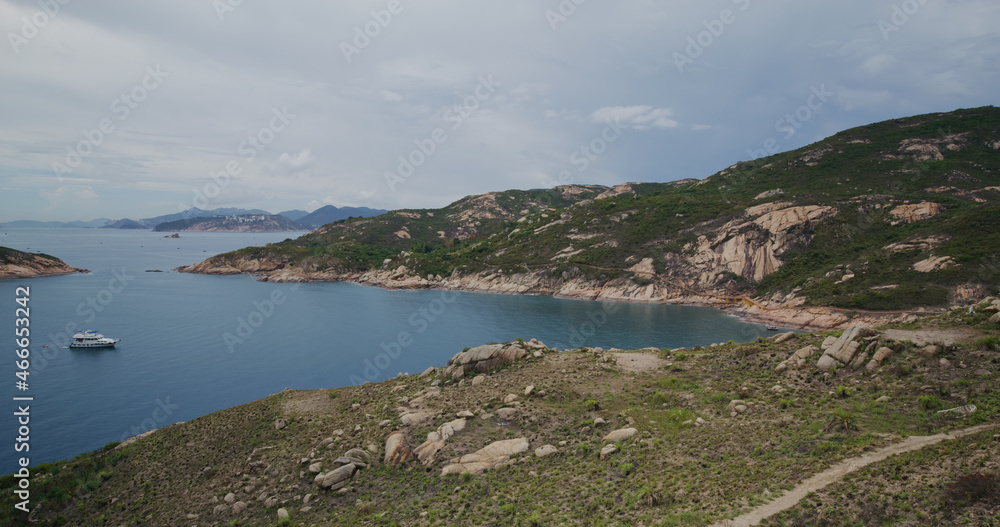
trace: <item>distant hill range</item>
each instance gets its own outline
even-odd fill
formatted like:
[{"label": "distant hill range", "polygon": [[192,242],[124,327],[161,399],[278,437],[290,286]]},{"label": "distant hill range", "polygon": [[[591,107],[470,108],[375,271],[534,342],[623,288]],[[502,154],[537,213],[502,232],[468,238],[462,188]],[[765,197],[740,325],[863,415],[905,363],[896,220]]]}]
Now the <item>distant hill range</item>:
[{"label": "distant hill range", "polygon": [[[269,225],[275,232],[306,230],[312,230],[325,224],[353,217],[360,218],[380,215],[387,211],[362,207],[346,207],[340,208],[328,205],[311,213],[301,210],[288,210],[275,215],[263,210],[257,209],[223,208],[208,210],[192,208],[182,212],[135,220],[125,219],[116,220],[101,218],[89,221],[74,221],[68,222],[21,220],[6,222],[2,226],[26,228],[96,228],[119,229],[152,229],[160,231],[173,230],[199,230],[222,231],[221,225],[232,225],[237,233],[251,228],[253,232],[265,232]],[[217,218],[267,215],[273,219],[258,221],[252,224],[245,222],[228,223]],[[206,218],[213,219],[213,222],[195,221]],[[198,224],[199,228],[189,228]]]},{"label": "distant hill range", "polygon": [[146,229],[147,227],[137,222],[130,219],[126,218],[109,223],[99,228],[110,229]]},{"label": "distant hill range", "polygon": [[312,230],[330,223],[350,218],[363,218],[377,216],[386,213],[386,210],[374,209],[363,207],[336,207],[331,205],[327,205],[318,209],[311,213],[297,219],[296,223],[305,230]]},{"label": "distant hill range", "polygon": [[301,230],[293,221],[283,216],[267,214],[246,214],[242,215],[234,215],[190,218],[166,222],[157,225],[153,230],[158,232],[169,231],[231,232],[276,232]]}]

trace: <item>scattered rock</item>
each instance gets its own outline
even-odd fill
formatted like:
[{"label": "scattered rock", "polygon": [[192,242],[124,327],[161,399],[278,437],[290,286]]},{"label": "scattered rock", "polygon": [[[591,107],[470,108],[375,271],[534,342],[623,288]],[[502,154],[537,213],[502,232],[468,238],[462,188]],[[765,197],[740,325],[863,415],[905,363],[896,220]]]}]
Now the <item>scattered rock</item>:
[{"label": "scattered rock", "polygon": [[613,431],[604,436],[603,441],[612,442],[616,442],[624,440],[630,438],[636,434],[638,430],[634,428],[626,428]]},{"label": "scattered rock", "polygon": [[890,398],[887,396],[883,395],[875,400],[875,402],[880,403],[885,403],[890,401]]},{"label": "scattered rock", "polygon": [[280,508],[277,510],[277,514],[278,518],[283,520],[289,518],[289,515],[288,511],[284,508]]},{"label": "scattered rock", "polygon": [[947,358],[942,358],[939,360],[939,364],[941,368],[946,370],[951,368],[952,364]]},{"label": "scattered rock", "polygon": [[235,499],[235,494],[231,492],[230,492],[222,499],[227,503],[231,503],[236,500]]},{"label": "scattered rock", "polygon": [[240,501],[238,501],[233,504],[232,509],[235,514],[239,514],[243,512],[247,507],[247,503]]},{"label": "scattered rock", "polygon": [[862,367],[868,360],[869,356],[868,352],[862,352],[855,357],[855,359],[851,363],[851,367],[854,369],[858,369]]},{"label": "scattered rock", "polygon": [[228,506],[221,504],[217,505],[213,508],[213,515],[217,515],[222,514],[228,511],[229,510]]},{"label": "scattered rock", "polygon": [[741,399],[734,399],[736,400],[731,400],[729,404],[727,406],[727,411],[731,411],[729,412],[735,411],[737,406],[741,405],[745,405],[745,401]]},{"label": "scattered rock", "polygon": [[215,473],[214,469],[209,466],[207,466],[203,468],[201,475],[206,478],[211,478]]},{"label": "scattered rock", "polygon": [[385,420],[381,421],[380,421],[378,425],[380,427],[387,427],[391,425],[392,423],[392,421],[388,419]]},{"label": "scattered rock", "polygon": [[472,379],[471,384],[472,386],[476,386],[484,382],[485,382],[486,378],[484,375],[478,375]]},{"label": "scattered rock", "polygon": [[464,418],[468,419],[474,417],[474,415],[471,411],[465,410],[464,410],[457,413],[456,416],[460,418]]},{"label": "scattered rock", "polygon": [[351,480],[358,469],[354,464],[346,464],[324,475],[321,480],[318,476],[314,481],[324,488],[329,488],[331,491],[340,489]]},{"label": "scattered rock", "polygon": [[526,397],[530,396],[534,391],[535,388],[534,385],[528,385],[524,390],[523,395]]},{"label": "scattered rock", "polygon": [[419,377],[423,377],[428,376],[432,374],[436,371],[436,367],[430,366],[432,367],[429,367],[420,374]]},{"label": "scattered rock", "polygon": [[989,322],[994,323],[1000,323],[1000,311],[989,318]]},{"label": "scattered rock", "polygon": [[545,445],[540,447],[535,450],[535,455],[540,458],[556,453],[558,450],[555,446],[551,445]]},{"label": "scattered rock", "polygon": [[793,332],[787,332],[778,335],[774,337],[774,342],[778,344],[785,342],[791,339],[796,338],[796,334]]},{"label": "scattered rock", "polygon": [[599,418],[595,418],[594,423],[593,423],[595,427],[600,426],[606,424],[606,420],[602,418],[598,417]]},{"label": "scattered rock", "polygon": [[739,413],[740,414],[744,413],[748,410],[747,406],[740,404],[742,405],[737,405],[735,408],[735,412]]},{"label": "scattered rock", "polygon": [[288,423],[285,419],[280,418],[274,421],[274,429],[276,430],[280,430],[286,427]]},{"label": "scattered rock", "polygon": [[894,350],[888,347],[880,347],[875,353],[872,358],[879,363],[881,363],[888,359],[894,352]]},{"label": "scattered rock", "polygon": [[938,354],[941,350],[940,346],[934,345],[929,345],[922,348],[916,350],[917,354],[926,358],[930,358]]},{"label": "scattered rock", "polygon": [[308,467],[308,471],[311,473],[320,473],[322,470],[321,463],[313,463]]},{"label": "scattered rock", "polygon": [[517,400],[518,397],[514,394],[508,394],[504,399],[504,404],[508,404],[512,403]]},{"label": "scattered rock", "polygon": [[270,497],[264,501],[264,506],[268,508],[274,507],[278,502],[278,501],[276,497]]},{"label": "scattered rock", "polygon": [[507,421],[511,419],[517,411],[517,408],[504,407],[506,408],[501,408],[496,411],[495,414],[499,419]]},{"label": "scattered rock", "polygon": [[600,459],[603,460],[609,455],[618,451],[617,447],[613,444],[608,444],[601,449],[600,454]]}]

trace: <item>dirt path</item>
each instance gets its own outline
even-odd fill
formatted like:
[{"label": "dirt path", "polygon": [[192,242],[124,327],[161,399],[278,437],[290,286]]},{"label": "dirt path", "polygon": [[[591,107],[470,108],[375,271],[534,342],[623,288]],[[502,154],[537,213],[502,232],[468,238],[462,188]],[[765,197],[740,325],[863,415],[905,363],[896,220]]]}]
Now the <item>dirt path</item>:
[{"label": "dirt path", "polygon": [[903,441],[860,456],[844,460],[830,468],[805,480],[790,491],[771,502],[761,506],[750,512],[730,520],[722,520],[711,527],[747,527],[757,525],[764,519],[797,505],[807,494],[821,489],[840,480],[846,475],[870,464],[881,461],[893,455],[917,450],[944,440],[958,438],[994,428],[1000,427],[998,423],[989,423],[969,428],[931,436],[912,436]]}]

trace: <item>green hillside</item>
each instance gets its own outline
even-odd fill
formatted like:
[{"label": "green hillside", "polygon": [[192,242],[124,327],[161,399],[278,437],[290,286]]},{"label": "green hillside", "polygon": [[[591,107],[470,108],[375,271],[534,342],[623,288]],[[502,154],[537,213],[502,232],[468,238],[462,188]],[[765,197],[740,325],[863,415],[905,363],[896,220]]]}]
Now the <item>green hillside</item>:
[{"label": "green hillside", "polygon": [[[352,272],[403,267],[414,276],[438,275],[442,277],[528,273],[557,282],[579,278],[595,284],[632,282],[707,294],[781,298],[792,294],[812,305],[879,310],[945,305],[956,296],[983,296],[1000,286],[1000,109],[986,107],[898,119],[847,130],[805,148],[735,165],[703,180],[619,185],[611,189],[597,186],[566,186],[548,190],[508,191],[468,197],[441,209],[395,211],[373,218],[335,222],[297,239],[262,248],[250,248],[214,257],[208,263],[267,257],[314,271]],[[637,272],[633,266],[647,258],[653,272]],[[781,223],[796,214],[807,216],[803,219]]]}]

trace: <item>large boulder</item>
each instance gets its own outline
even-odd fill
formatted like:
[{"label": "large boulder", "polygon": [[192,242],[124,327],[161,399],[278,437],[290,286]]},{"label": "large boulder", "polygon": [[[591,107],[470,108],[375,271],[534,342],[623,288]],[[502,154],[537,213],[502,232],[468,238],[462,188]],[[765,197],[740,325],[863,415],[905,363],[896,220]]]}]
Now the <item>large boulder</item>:
[{"label": "large boulder", "polygon": [[470,371],[487,372],[511,363],[525,356],[527,352],[524,346],[519,343],[509,343],[505,344],[492,344],[475,347],[457,354],[448,363],[453,366],[452,373],[460,367],[464,368],[462,373]]},{"label": "large boulder", "polygon": [[626,428],[613,431],[604,436],[603,441],[610,442],[616,442],[624,440],[630,438],[636,434],[638,430],[634,428]]},{"label": "large boulder", "polygon": [[332,490],[337,490],[343,487],[351,480],[358,469],[354,464],[346,464],[326,474],[322,474],[322,479],[318,475],[315,481],[322,487]]},{"label": "large boulder", "polygon": [[827,348],[817,364],[818,369],[831,369],[837,365],[833,361],[843,365],[849,364],[853,361],[860,350],[862,345],[857,339],[868,336],[873,332],[865,326],[854,326],[844,331],[842,335],[831,345]]},{"label": "large boulder", "polygon": [[454,459],[442,469],[442,475],[467,473],[472,474],[479,474],[486,470],[506,465],[512,463],[511,457],[528,450],[529,444],[527,438],[514,439],[494,442],[475,452]]},{"label": "large boulder", "polygon": [[384,463],[389,466],[398,466],[410,460],[414,455],[408,445],[408,437],[402,431],[394,431],[387,436],[385,453],[384,458]]}]

